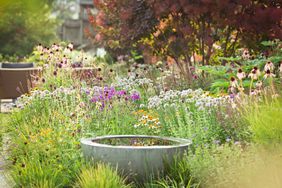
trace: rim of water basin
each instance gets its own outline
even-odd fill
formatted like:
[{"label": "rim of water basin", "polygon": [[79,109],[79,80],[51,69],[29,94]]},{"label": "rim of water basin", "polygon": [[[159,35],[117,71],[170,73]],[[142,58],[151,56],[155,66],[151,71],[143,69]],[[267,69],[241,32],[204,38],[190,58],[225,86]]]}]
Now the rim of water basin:
[{"label": "rim of water basin", "polygon": [[[158,136],[142,135],[108,135],[104,136],[101,136],[89,138],[82,138],[81,141],[82,144],[92,146],[104,148],[109,148],[128,149],[163,149],[176,148],[187,147],[192,144],[192,141],[188,139],[179,138],[169,137]],[[113,138],[152,138],[156,139],[172,141],[173,142],[179,143],[180,144],[166,145],[144,146],[136,146],[124,145],[120,145],[114,146],[116,145],[103,144],[95,142],[96,141],[104,139],[110,139]]]}]

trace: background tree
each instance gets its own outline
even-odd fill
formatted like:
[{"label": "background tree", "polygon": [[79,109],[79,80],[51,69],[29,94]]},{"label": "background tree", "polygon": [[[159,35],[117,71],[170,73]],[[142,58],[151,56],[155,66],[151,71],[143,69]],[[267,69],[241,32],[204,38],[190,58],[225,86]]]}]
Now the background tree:
[{"label": "background tree", "polygon": [[49,3],[52,7],[52,14],[54,14],[59,21],[63,21],[67,19],[78,19],[79,9],[79,5],[77,0],[49,0],[48,5]]},{"label": "background tree", "polygon": [[236,1],[216,0],[125,0],[121,1],[115,0],[94,0],[94,5],[101,11],[96,15],[90,15],[89,19],[97,33],[92,37],[94,41],[111,49],[122,49],[126,51],[133,48],[142,49],[149,49],[156,54],[164,58],[169,57],[179,65],[183,71],[189,72],[189,67],[194,63],[195,55],[200,53],[202,65],[207,65],[214,61],[214,56],[233,56],[237,47],[248,47],[253,49],[257,48],[260,41],[276,38],[282,39],[281,22],[282,18],[281,1],[277,0],[270,1],[264,0],[238,0]]},{"label": "background tree", "polygon": [[23,56],[31,52],[35,45],[41,42],[45,44],[50,44],[56,35],[56,22],[54,18],[51,18],[51,9],[50,4],[54,1],[36,0],[0,0],[0,54],[9,55],[14,55]]}]

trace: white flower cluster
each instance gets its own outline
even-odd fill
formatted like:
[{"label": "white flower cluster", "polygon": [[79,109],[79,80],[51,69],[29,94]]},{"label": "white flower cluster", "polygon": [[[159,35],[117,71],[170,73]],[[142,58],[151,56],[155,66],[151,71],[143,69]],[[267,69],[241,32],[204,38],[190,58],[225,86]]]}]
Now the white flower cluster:
[{"label": "white flower cluster", "polygon": [[[168,70],[167,70],[165,71],[164,71],[162,75],[159,77],[157,79],[158,82],[162,82],[164,80],[168,77],[172,76],[173,75],[172,71]],[[179,78],[177,75],[176,78]]]},{"label": "white flower cluster", "polygon": [[162,91],[159,96],[154,96],[148,99],[148,108],[157,108],[172,106],[172,107],[176,107],[178,103],[182,102],[183,103],[192,103],[201,110],[205,109],[210,107],[217,106],[224,104],[229,101],[230,101],[230,97],[229,96],[223,97],[213,97],[209,96],[201,89],[194,90],[190,89],[187,90],[179,91],[170,90],[166,92]]},{"label": "white flower cluster", "polygon": [[75,93],[75,90],[71,88],[65,88],[61,87],[51,92],[47,90],[41,91],[42,90],[37,90],[31,91],[30,95],[23,95],[17,99],[16,104],[16,105],[18,108],[22,108],[27,105],[31,103],[34,99],[38,98],[41,99],[54,97],[64,95],[70,95]]},{"label": "white flower cluster", "polygon": [[215,97],[205,96],[207,97],[202,97],[195,99],[195,98],[192,100],[196,101],[195,106],[198,107],[199,110],[203,110],[208,108],[222,105],[227,104],[228,104],[232,101],[231,100],[229,96],[223,97]]},{"label": "white flower cluster", "polygon": [[116,81],[112,86],[127,90],[128,91],[130,91],[139,87],[143,87],[145,86],[149,87],[153,87],[153,81],[151,79],[145,78],[134,78],[136,77],[122,78],[118,77],[116,80]]}]

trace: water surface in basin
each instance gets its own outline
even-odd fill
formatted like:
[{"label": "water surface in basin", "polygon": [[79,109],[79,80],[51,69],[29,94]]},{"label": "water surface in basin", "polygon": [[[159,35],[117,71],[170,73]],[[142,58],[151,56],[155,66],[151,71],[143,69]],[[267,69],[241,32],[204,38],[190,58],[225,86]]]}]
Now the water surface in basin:
[{"label": "water surface in basin", "polygon": [[166,146],[177,145],[180,143],[175,141],[170,140],[157,138],[151,137],[115,137],[113,138],[105,138],[92,140],[92,142],[109,145],[116,146]]}]

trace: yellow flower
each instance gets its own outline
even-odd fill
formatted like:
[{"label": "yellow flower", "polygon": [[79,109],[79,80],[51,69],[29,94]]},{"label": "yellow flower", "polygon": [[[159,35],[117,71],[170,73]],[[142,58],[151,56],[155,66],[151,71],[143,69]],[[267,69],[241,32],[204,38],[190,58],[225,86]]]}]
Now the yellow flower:
[{"label": "yellow flower", "polygon": [[52,129],[48,128],[44,129],[41,130],[39,135],[44,136],[50,135],[48,134],[52,132]]},{"label": "yellow flower", "polygon": [[100,102],[96,102],[96,109],[98,109],[99,110],[102,105],[102,103]]},{"label": "yellow flower", "polygon": [[33,143],[34,142],[37,140],[37,135],[30,135],[30,139]]}]

